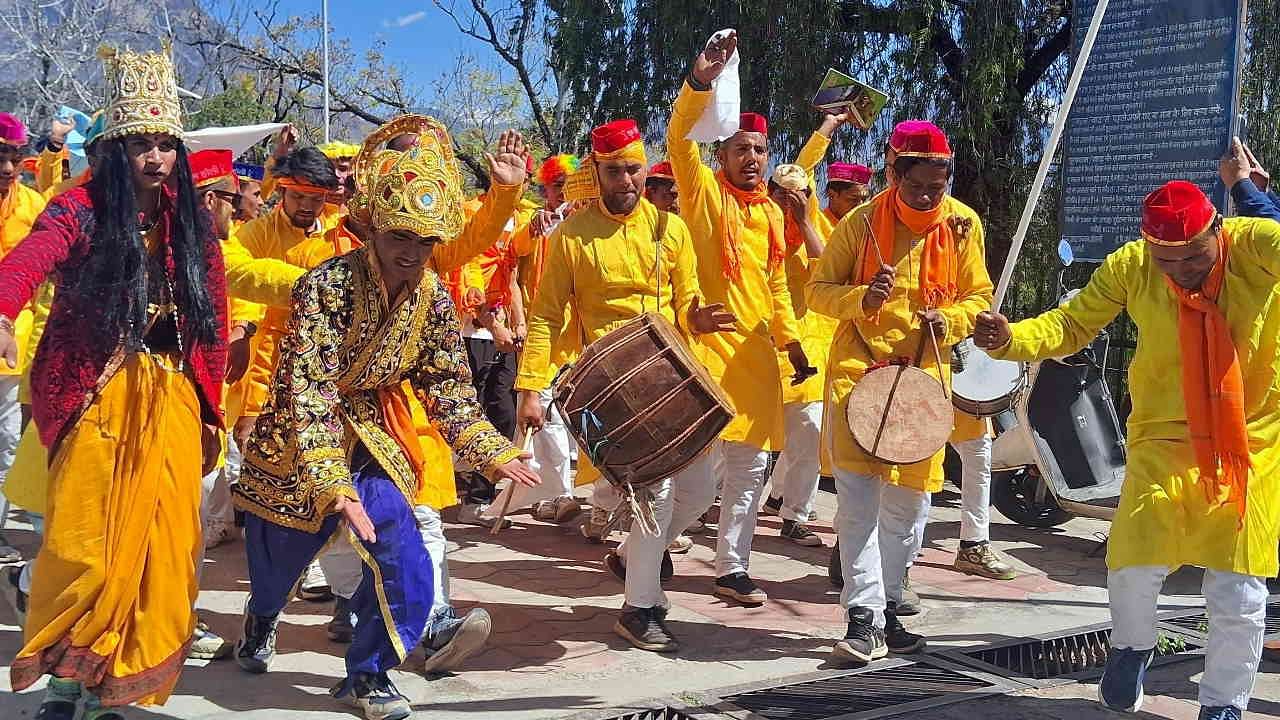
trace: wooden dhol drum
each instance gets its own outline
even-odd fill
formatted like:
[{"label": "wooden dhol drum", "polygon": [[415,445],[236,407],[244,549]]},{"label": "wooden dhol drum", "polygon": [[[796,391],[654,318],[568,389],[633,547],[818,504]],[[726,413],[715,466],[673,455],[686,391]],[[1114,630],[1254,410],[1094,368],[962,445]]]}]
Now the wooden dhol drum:
[{"label": "wooden dhol drum", "polygon": [[646,313],[615,329],[587,347],[570,370],[564,373],[554,387],[555,401],[581,450],[612,484],[640,488],[668,478],[694,461],[719,435],[737,413],[728,397],[692,353],[675,327],[658,314]]},{"label": "wooden dhol drum", "polygon": [[975,417],[992,417],[1009,409],[1028,383],[1024,365],[1018,362],[993,359],[973,342],[972,338],[967,338],[953,349],[954,354],[952,380],[952,402],[957,409]]},{"label": "wooden dhol drum", "polygon": [[954,426],[954,411],[943,386],[939,381],[918,367],[902,364],[893,364],[871,368],[854,386],[847,400],[847,421],[856,442],[869,455],[886,464],[913,464],[929,459],[946,445]]}]

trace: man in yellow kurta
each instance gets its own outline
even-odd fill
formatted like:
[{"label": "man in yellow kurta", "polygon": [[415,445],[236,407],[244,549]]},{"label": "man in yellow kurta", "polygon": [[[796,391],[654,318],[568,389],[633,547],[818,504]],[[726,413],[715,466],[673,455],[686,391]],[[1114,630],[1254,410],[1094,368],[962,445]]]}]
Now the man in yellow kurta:
[{"label": "man in yellow kurta", "polygon": [[[1139,341],[1129,369],[1132,410],[1127,423],[1128,454],[1127,473],[1108,545],[1108,586],[1113,624],[1112,651],[1099,688],[1102,701],[1115,710],[1136,711],[1142,702],[1143,673],[1155,650],[1157,598],[1166,575],[1184,564],[1205,568],[1203,587],[1209,618],[1209,637],[1204,675],[1199,684],[1200,718],[1238,720],[1247,706],[1262,647],[1267,596],[1265,578],[1277,574],[1277,541],[1280,536],[1280,401],[1274,380],[1280,369],[1280,314],[1273,300],[1280,285],[1280,224],[1259,218],[1222,218],[1195,184],[1174,180],[1145,198],[1142,213],[1142,238],[1118,248],[1097,269],[1085,289],[1061,307],[1012,326],[998,313],[980,314],[974,340],[998,357],[1028,361],[1074,353],[1124,310],[1138,327]],[[1247,178],[1250,168],[1237,139],[1223,165]]]},{"label": "man in yellow kurta", "polygon": [[[601,199],[561,222],[549,239],[548,260],[530,315],[530,330],[515,386],[520,392],[520,421],[527,427],[542,428],[546,409],[541,394],[550,384],[554,349],[561,346],[564,332],[579,332],[588,344],[645,312],[655,312],[682,328],[687,337],[728,327],[732,320],[719,305],[700,307],[693,242],[682,219],[658,210],[642,196],[647,165],[641,136],[633,120],[618,120],[592,130],[593,163]],[[686,526],[672,523],[673,508],[689,506],[701,513],[714,499],[714,483],[690,484],[667,480],[654,488],[658,535],[632,531],[624,550],[607,555],[606,563],[615,574],[625,577],[625,606],[613,630],[639,648],[670,653],[679,647],[664,621],[669,604],[659,584],[660,566],[670,539]],[[571,311],[579,327],[565,325]]]},{"label": "man in yellow kurta", "polygon": [[[820,465],[820,434],[824,412],[823,400],[827,352],[838,323],[834,318],[809,310],[804,298],[804,288],[837,221],[869,195],[870,169],[847,163],[831,163],[827,170],[828,206],[823,210],[811,197],[816,191],[812,173],[824,158],[834,131],[845,123],[845,115],[827,115],[800,152],[795,163],[808,175],[807,192],[811,198],[782,194],[783,201],[788,203],[788,239],[787,280],[793,306],[803,334],[802,343],[808,356],[820,373],[797,386],[784,385],[784,412],[786,424],[786,445],[775,464],[771,476],[772,489],[763,506],[764,513],[779,515],[783,520],[780,536],[803,546],[821,546],[822,540],[804,525],[810,519],[818,488]],[[786,373],[789,363],[784,354],[779,353],[780,372]]]},{"label": "man in yellow kurta", "polygon": [[[759,605],[768,597],[748,576],[748,563],[769,452],[783,447],[782,386],[791,379],[780,376],[776,352],[785,349],[800,380],[814,373],[800,343],[801,335],[786,284],[784,223],[781,209],[768,197],[764,173],[768,165],[767,122],[759,114],[743,113],[738,130],[722,142],[718,150],[719,173],[703,164],[698,144],[687,138],[702,115],[711,108],[712,86],[737,47],[737,35],[732,33],[700,52],[673,109],[667,136],[667,151],[680,193],[681,215],[692,233],[701,291],[709,303],[722,303],[737,318],[736,331],[709,335],[694,347],[701,361],[733,401],[738,414],[707,453],[679,475],[676,485],[695,484],[713,490],[718,481],[722,484],[717,551],[715,593],[746,604]],[[687,528],[707,507],[678,507],[672,526]]]},{"label": "man in yellow kurta", "polygon": [[856,442],[845,419],[851,389],[875,363],[914,356],[932,333],[944,365],[938,366],[931,351],[921,354],[921,369],[948,383],[950,346],[969,334],[977,313],[990,305],[992,287],[985,266],[982,224],[974,211],[946,193],[953,171],[951,148],[943,132],[928,122],[901,122],[890,138],[897,183],[845,216],[838,224],[807,287],[810,310],[827,313],[841,321],[830,350],[826,395],[829,421],[824,427],[824,446],[831,456],[838,495],[837,526],[845,584],[841,600],[850,620],[845,638],[836,644],[834,654],[865,663],[893,652],[915,652],[924,646],[924,639],[904,629],[896,614],[907,566],[921,545],[929,508],[929,494],[941,488],[943,451],[920,463],[902,466],[887,465],[866,454]]},{"label": "man in yellow kurta", "polygon": [[[45,198],[38,192],[22,184],[19,179],[18,165],[28,138],[25,125],[15,116],[8,113],[0,113],[0,258],[9,253],[30,231],[33,224],[45,206]],[[22,431],[22,412],[18,397],[23,368],[21,363],[12,368],[0,362],[0,483],[4,482],[13,464]],[[16,320],[15,327],[20,346],[24,349],[31,333],[31,312],[25,309]],[[0,561],[13,562],[21,560],[21,554],[0,536]]]}]

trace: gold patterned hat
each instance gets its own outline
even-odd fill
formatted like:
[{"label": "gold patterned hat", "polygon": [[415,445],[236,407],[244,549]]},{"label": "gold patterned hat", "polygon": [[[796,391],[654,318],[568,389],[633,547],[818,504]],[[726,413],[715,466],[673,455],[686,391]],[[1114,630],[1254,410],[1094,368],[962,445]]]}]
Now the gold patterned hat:
[{"label": "gold patterned hat", "polygon": [[183,132],[174,66],[167,46],[160,52],[138,53],[104,46],[98,53],[104,62],[104,74],[107,86],[107,102],[105,112],[105,129],[100,137],[108,139],[129,135],[151,133],[165,133],[181,139]]},{"label": "gold patterned hat", "polygon": [[450,242],[460,234],[465,222],[461,172],[447,131],[442,124],[430,117],[422,124],[417,146],[405,152],[382,151],[373,166],[373,171],[365,176],[367,197],[373,228],[378,231],[406,230],[423,237],[437,237],[442,242]]}]

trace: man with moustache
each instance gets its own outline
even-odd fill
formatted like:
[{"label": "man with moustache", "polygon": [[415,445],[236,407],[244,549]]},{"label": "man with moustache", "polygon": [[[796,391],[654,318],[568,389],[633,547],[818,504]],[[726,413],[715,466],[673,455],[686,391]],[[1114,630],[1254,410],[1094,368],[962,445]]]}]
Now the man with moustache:
[{"label": "man with moustache", "polygon": [[[546,410],[539,393],[549,387],[553,351],[564,332],[580,331],[588,344],[644,312],[658,312],[696,343],[715,333],[732,330],[734,319],[721,304],[701,305],[692,240],[682,219],[659,210],[641,196],[648,167],[640,134],[633,120],[617,120],[592,130],[592,155],[583,162],[592,163],[600,194],[599,200],[563,221],[551,235],[547,266],[533,305],[525,351],[515,385],[520,392],[520,420],[525,427],[541,428]],[[638,648],[669,653],[679,647],[665,623],[667,601],[660,585],[660,564],[671,562],[665,552],[670,538],[686,525],[672,525],[673,508],[705,494],[700,487],[687,496],[688,486],[667,480],[654,488],[659,535],[653,537],[634,530],[626,542],[627,550],[608,554],[606,561],[613,573],[625,575],[626,600],[614,630]],[[571,307],[579,328],[566,328],[565,318]],[[594,472],[581,456],[579,472]]]}]

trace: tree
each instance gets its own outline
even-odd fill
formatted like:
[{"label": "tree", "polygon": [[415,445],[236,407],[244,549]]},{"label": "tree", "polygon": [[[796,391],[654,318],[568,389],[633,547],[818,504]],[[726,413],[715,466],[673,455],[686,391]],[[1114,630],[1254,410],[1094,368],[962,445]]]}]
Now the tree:
[{"label": "tree", "polygon": [[[435,98],[429,113],[435,115],[450,128],[456,151],[471,173],[477,186],[488,185],[487,171],[483,158],[484,153],[495,145],[501,132],[509,128],[522,128],[528,121],[526,98],[522,86],[517,82],[504,80],[495,68],[485,65],[473,55],[466,54],[458,57],[453,67],[438,78],[433,85]],[[529,132],[528,137],[535,153],[543,148],[535,132]]]}]

